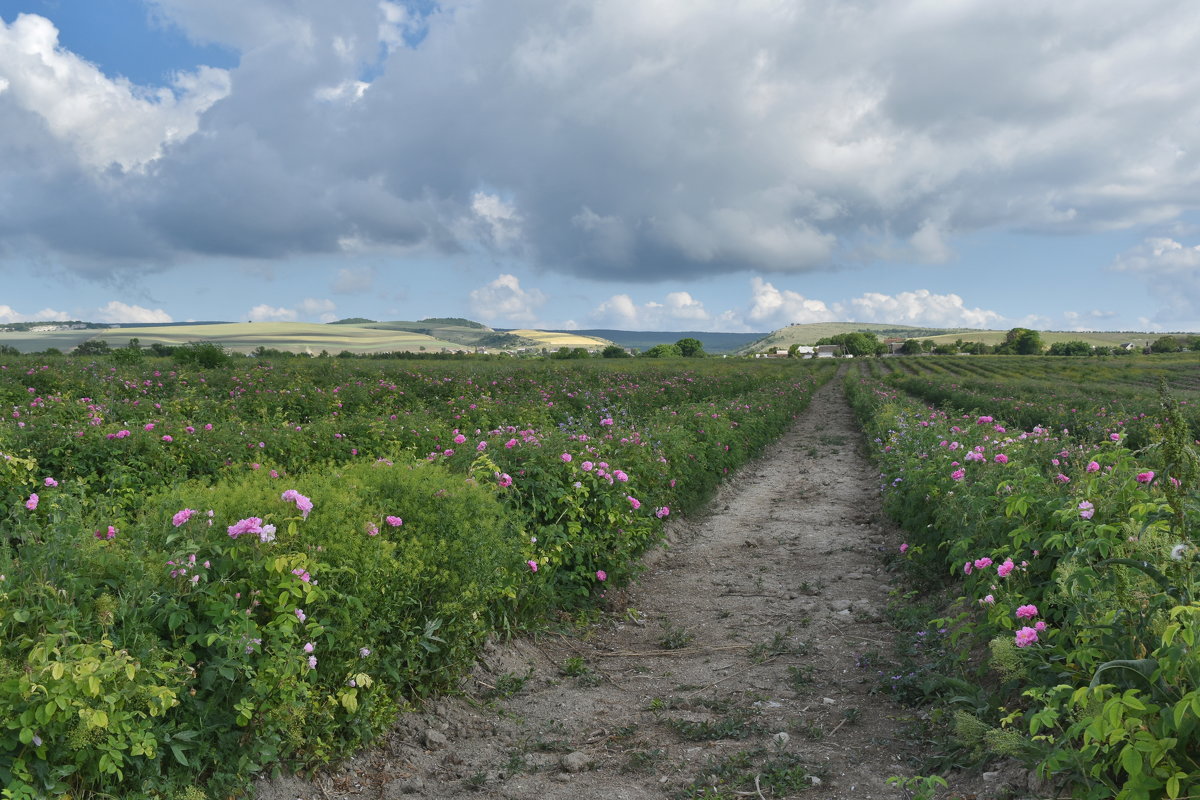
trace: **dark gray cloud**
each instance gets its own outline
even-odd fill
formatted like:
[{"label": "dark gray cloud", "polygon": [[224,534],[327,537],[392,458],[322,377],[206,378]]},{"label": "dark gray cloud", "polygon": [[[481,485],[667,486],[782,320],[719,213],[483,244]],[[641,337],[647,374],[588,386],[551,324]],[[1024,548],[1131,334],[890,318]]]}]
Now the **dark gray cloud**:
[{"label": "dark gray cloud", "polygon": [[[743,271],[800,272],[881,256],[937,261],[949,257],[955,234],[990,228],[1074,232],[1161,223],[1200,205],[1200,73],[1193,69],[1200,19],[1186,0],[1128,3],[1063,2],[1049,7],[990,3],[855,2],[811,5],[770,2],[531,0],[510,3],[446,2],[423,19],[399,3],[260,0],[153,0],[158,13],[199,41],[222,43],[242,53],[236,69],[199,74],[173,87],[170,102],[112,86],[88,119],[102,147],[80,137],[81,121],[41,114],[27,61],[0,60],[0,253],[41,246],[66,261],[87,255],[108,268],[160,266],[202,254],[273,260],[293,255],[423,248],[446,252],[484,248],[587,277],[628,281]],[[150,141],[105,116],[134,114],[167,132],[191,124],[195,131]],[[75,64],[75,79],[48,90],[68,96],[102,80]]]}]

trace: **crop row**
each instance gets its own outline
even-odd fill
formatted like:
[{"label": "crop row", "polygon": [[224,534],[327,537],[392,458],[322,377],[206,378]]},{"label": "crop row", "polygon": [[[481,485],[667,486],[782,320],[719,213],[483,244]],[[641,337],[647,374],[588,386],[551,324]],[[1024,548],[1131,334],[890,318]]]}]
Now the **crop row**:
[{"label": "crop row", "polygon": [[0,781],[7,797],[40,797],[65,793],[197,799],[226,796],[266,767],[312,765],[339,757],[377,735],[408,702],[454,685],[485,637],[537,623],[553,610],[585,608],[636,573],[638,556],[659,539],[664,518],[700,507],[717,483],[785,430],[834,368],[828,365],[707,363],[695,369],[653,365],[425,365],[420,368],[327,360],[215,370],[67,359],[48,363],[21,357],[0,365],[0,394],[7,408],[0,441]]},{"label": "crop row", "polygon": [[[918,644],[939,661],[909,689],[912,700],[938,698],[958,752],[974,758],[1003,756],[1021,759],[1077,798],[1194,797],[1200,790],[1200,605],[1197,594],[1200,466],[1188,411],[1168,398],[1138,430],[1146,445],[1132,450],[1128,418],[1104,418],[1093,424],[1094,405],[1065,425],[1060,397],[1037,400],[1000,381],[989,408],[983,393],[952,385],[955,376],[879,380],[859,375],[846,384],[859,418],[875,446],[886,509],[906,528],[907,540],[895,563],[921,585],[943,587],[955,600],[948,615],[930,627],[945,639],[936,649],[928,639]],[[1029,412],[1046,414],[1045,421],[1027,426]]]}]

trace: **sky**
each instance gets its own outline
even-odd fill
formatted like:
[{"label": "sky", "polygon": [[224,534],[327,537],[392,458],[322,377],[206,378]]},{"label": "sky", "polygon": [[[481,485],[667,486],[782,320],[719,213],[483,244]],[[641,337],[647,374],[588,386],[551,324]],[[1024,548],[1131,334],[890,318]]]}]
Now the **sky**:
[{"label": "sky", "polygon": [[1190,0],[1061,0],[1055,3],[923,0],[444,0],[0,0],[0,322],[65,319],[111,322],[470,318],[501,328],[764,331],[795,323],[839,320],[941,327],[1200,332],[1200,9]]}]

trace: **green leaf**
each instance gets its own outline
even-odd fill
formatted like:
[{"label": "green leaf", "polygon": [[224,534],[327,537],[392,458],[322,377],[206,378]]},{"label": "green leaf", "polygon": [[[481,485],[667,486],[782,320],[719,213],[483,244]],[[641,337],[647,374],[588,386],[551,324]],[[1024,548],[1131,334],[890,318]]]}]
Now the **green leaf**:
[{"label": "green leaf", "polygon": [[171,744],[170,748],[173,755],[178,762],[184,766],[190,766],[183,750],[179,745]]},{"label": "green leaf", "polygon": [[1137,660],[1125,659],[1111,660],[1098,666],[1088,687],[1093,689],[1105,682],[1101,680],[1101,675],[1108,671],[1120,671],[1135,674],[1142,678],[1146,684],[1150,685],[1152,676],[1159,666],[1157,660],[1152,658],[1136,659]]}]

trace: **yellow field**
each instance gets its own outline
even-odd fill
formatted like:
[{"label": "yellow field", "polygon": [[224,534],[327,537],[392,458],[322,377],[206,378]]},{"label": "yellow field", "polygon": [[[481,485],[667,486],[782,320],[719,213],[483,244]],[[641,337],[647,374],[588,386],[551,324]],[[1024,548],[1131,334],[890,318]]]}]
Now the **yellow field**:
[{"label": "yellow field", "polygon": [[563,333],[540,331],[528,329],[506,331],[506,332],[535,341],[544,346],[553,349],[564,347],[572,348],[581,347],[587,349],[599,349],[611,344],[606,340],[593,337]]}]

